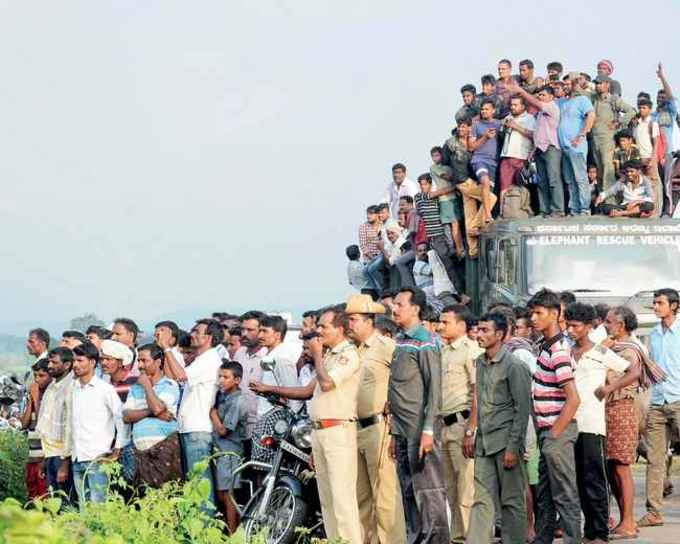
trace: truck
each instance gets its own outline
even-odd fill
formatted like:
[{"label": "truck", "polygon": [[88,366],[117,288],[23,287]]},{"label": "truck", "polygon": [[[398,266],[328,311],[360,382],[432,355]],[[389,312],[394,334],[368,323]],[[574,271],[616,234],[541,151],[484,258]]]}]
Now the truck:
[{"label": "truck", "polygon": [[480,236],[479,257],[475,260],[470,260],[466,267],[467,291],[472,300],[473,310],[479,315],[495,303],[505,303],[521,307],[539,290],[544,287],[557,291],[572,291],[578,300],[591,304],[627,305],[636,313],[639,323],[639,335],[644,337],[658,321],[653,312],[652,303],[654,290],[664,287],[680,289],[680,220],[667,218],[657,219],[639,219],[592,216],[557,219],[533,218],[522,220],[496,220],[484,229]]}]

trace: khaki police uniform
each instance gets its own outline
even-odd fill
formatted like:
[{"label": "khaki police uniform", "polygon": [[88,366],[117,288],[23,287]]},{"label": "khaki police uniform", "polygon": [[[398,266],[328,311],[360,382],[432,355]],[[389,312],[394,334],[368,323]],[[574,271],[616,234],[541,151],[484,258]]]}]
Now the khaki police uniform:
[{"label": "khaki police uniform", "polygon": [[356,417],[357,396],[360,380],[360,363],[357,348],[345,340],[328,352],[323,363],[334,384],[334,388],[324,393],[317,383],[311,400],[310,415],[315,428],[312,434],[312,447],[318,488],[324,524],[328,539],[343,539],[350,544],[362,544],[362,539],[356,491],[357,471],[357,440]]},{"label": "khaki police uniform", "polygon": [[451,542],[463,543],[467,534],[471,509],[474,498],[474,460],[465,458],[462,451],[465,429],[470,416],[473,388],[476,378],[475,359],[481,351],[476,343],[465,335],[449,344],[445,344],[441,349],[442,369],[442,404],[441,415],[444,420],[442,432],[442,456],[448,501],[451,512]]},{"label": "khaki police uniform", "polygon": [[395,341],[375,333],[358,347],[361,363],[361,379],[357,403],[358,425],[358,465],[357,496],[361,522],[364,532],[364,541],[370,532],[372,544],[405,544],[406,540],[405,520],[395,462],[389,454],[389,433],[386,420],[383,414],[387,398],[390,368],[395,346]]}]

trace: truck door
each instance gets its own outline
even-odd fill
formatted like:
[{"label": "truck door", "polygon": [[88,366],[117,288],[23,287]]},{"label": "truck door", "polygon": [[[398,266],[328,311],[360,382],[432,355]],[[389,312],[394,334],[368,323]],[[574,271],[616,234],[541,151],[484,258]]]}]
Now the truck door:
[{"label": "truck door", "polygon": [[486,278],[488,283],[483,295],[484,309],[488,309],[490,305],[500,302],[515,305],[518,298],[518,273],[517,269],[519,245],[517,239],[506,237],[496,241],[496,251],[492,251],[493,257],[489,253],[486,260],[487,270]]}]

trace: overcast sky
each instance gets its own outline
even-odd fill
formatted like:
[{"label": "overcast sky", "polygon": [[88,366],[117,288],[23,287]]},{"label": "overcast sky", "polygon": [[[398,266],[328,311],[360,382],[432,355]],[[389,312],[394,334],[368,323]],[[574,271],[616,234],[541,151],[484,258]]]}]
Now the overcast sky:
[{"label": "overcast sky", "polygon": [[546,62],[560,59],[567,69],[593,72],[599,58],[611,58],[627,99],[633,99],[638,90],[656,91],[655,63],[663,60],[669,79],[680,93],[680,1],[598,2],[579,0],[546,6],[533,1],[442,2],[220,1],[211,2],[131,1],[103,2],[91,1],[3,2],[0,37],[0,185],[2,311],[0,330],[14,330],[28,323],[59,322],[91,310],[106,319],[123,314],[144,322],[164,315],[187,316],[212,310],[301,309],[318,306],[347,296],[344,247],[354,241],[365,206],[378,200],[390,180],[391,163],[406,162],[412,179],[429,167],[429,148],[447,138],[461,85],[495,69],[499,58],[532,58],[542,76]]}]

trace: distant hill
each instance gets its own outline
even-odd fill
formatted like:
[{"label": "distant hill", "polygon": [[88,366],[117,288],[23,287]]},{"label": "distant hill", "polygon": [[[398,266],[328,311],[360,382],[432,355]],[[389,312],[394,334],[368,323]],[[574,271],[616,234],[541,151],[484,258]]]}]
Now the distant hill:
[{"label": "distant hill", "polygon": [[31,359],[26,350],[26,339],[18,336],[4,334],[0,334],[0,374],[7,374],[14,373],[20,376],[29,369],[29,363]]}]

